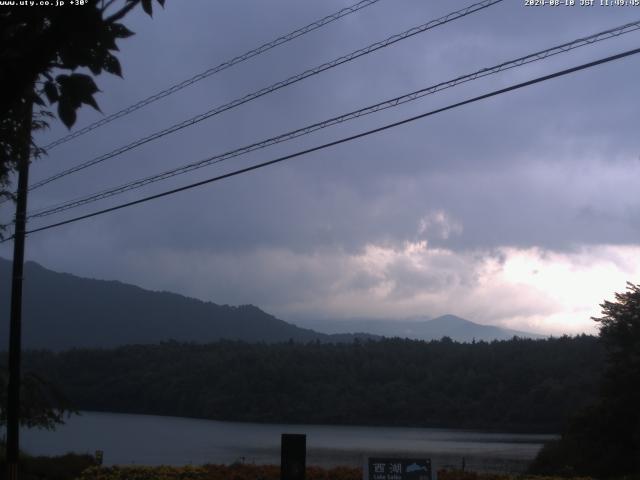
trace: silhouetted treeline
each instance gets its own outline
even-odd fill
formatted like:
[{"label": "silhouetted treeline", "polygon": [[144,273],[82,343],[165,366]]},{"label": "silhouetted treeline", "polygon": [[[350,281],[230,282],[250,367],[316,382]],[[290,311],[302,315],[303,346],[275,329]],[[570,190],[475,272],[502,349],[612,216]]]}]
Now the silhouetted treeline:
[{"label": "silhouetted treeline", "polygon": [[627,291],[615,294],[615,301],[605,301],[601,304],[602,316],[593,319],[599,324],[599,340],[603,347],[603,369],[597,399],[586,408],[577,412],[568,422],[559,439],[545,445],[531,466],[531,472],[544,475],[560,474],[567,477],[579,477],[630,479],[640,479],[640,285],[627,282]]},{"label": "silhouetted treeline", "polygon": [[580,336],[541,340],[514,339],[502,342],[462,344],[446,340],[427,342],[395,339],[351,344],[289,343],[267,345],[225,341],[204,345],[169,342],[158,345],[130,346],[109,350],[74,350],[58,353],[43,351],[26,352],[24,359],[25,369],[37,372],[56,384],[77,409],[103,411],[183,416],[236,421],[336,424],[401,425],[542,431],[560,431],[569,415],[594,399],[602,368],[603,351],[595,337]]}]

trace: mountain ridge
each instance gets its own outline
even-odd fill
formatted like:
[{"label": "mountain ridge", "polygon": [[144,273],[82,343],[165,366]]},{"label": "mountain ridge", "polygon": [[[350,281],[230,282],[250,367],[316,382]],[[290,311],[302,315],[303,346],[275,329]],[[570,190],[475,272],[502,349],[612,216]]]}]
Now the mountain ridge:
[{"label": "mountain ridge", "polygon": [[[229,306],[208,302],[174,293],[153,291],[114,280],[89,279],[66,273],[54,272],[34,262],[25,262],[23,316],[23,344],[24,348],[61,350],[71,348],[106,348],[129,344],[148,344],[171,340],[204,343],[224,339],[271,343],[291,340],[303,342],[313,341],[332,342],[351,341],[364,336],[322,334],[287,323],[253,305]],[[10,262],[0,258],[0,294],[3,301],[4,317],[8,319]],[[0,337],[8,337],[8,322],[0,322]]]},{"label": "mountain ridge", "polygon": [[397,337],[418,340],[438,340],[445,336],[457,341],[467,342],[478,341],[507,340],[514,337],[529,338],[546,338],[543,335],[500,327],[493,325],[484,325],[450,314],[446,314],[434,318],[424,317],[407,320],[397,319],[357,319],[335,320],[321,320],[317,319],[294,321],[296,325],[325,333],[341,333],[365,331],[371,334],[389,337]]},{"label": "mountain ridge", "polygon": [[[319,341],[325,343],[351,342],[355,339],[376,340],[382,336],[403,337],[401,321],[392,326],[396,330],[383,335],[369,330],[322,332],[310,327],[284,321],[254,305],[221,305],[171,292],[150,290],[116,280],[91,279],[54,271],[28,260],[25,264],[23,315],[23,346],[27,349],[109,348],[127,344],[152,344],[172,340],[183,342],[206,343],[224,339],[268,343],[292,341],[301,342]],[[4,318],[8,318],[11,266],[11,262],[0,257],[0,300],[3,306]],[[447,336],[457,341],[471,341],[472,337],[442,324],[437,336],[421,338],[407,336],[407,338],[436,339]],[[490,327],[459,319],[486,331],[492,331],[495,336],[477,334],[473,338],[490,340],[512,338],[498,327]],[[8,338],[8,321],[0,322],[0,338]]]}]

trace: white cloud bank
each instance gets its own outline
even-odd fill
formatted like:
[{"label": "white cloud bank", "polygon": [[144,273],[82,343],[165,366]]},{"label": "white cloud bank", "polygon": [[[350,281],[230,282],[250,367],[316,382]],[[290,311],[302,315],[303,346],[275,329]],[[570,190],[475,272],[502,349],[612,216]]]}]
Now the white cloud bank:
[{"label": "white cloud bank", "polygon": [[640,283],[640,246],[621,246],[603,245],[582,247],[570,252],[557,252],[535,248],[502,247],[490,250],[473,250],[462,252],[430,247],[427,240],[416,240],[397,245],[368,245],[356,254],[340,250],[324,250],[309,254],[276,248],[255,250],[246,254],[222,255],[208,252],[149,250],[123,256],[130,273],[150,288],[171,290],[222,303],[240,304],[253,303],[286,320],[310,316],[341,318],[357,317],[394,318],[452,313],[478,322],[549,334],[597,333],[597,325],[589,318],[601,314],[599,305],[605,299],[612,299],[614,292],[624,290],[627,281]]}]

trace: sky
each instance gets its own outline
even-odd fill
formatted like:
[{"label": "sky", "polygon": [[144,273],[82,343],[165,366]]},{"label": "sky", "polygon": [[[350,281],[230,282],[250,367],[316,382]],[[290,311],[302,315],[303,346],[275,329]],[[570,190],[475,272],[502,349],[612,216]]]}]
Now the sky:
[{"label": "sky", "polygon": [[[367,137],[155,201],[28,236],[25,257],[49,268],[86,277],[117,280],[155,290],[167,290],[222,304],[254,304],[286,321],[363,318],[400,319],[454,314],[476,322],[552,335],[596,333],[601,302],[625,290],[626,282],[640,283],[640,140],[638,136],[638,55],[451,110]],[[526,6],[524,0],[506,0],[479,12],[438,27],[272,93],[31,192],[29,210],[46,207],[229,150],[559,44],[640,19],[640,7],[590,6]],[[195,84],[134,113],[58,147],[31,165],[31,181],[36,181],[281,80],[474,3],[455,0],[381,0],[371,6]],[[104,74],[96,79],[101,91],[96,99],[106,115],[351,4],[356,1],[238,0],[221,2],[167,0],[165,10],[156,8],[153,19],[136,10],[124,22],[137,35],[119,42],[124,79]],[[452,88],[413,102],[76,209],[30,222],[31,229],[159,192],[332,141],[533,78],[640,46],[640,31]],[[43,145],[68,133],[58,121],[35,139]],[[102,118],[102,114],[83,107],[74,130]],[[11,207],[0,206],[0,220],[11,219]],[[0,256],[11,258],[11,244],[0,245]]]}]

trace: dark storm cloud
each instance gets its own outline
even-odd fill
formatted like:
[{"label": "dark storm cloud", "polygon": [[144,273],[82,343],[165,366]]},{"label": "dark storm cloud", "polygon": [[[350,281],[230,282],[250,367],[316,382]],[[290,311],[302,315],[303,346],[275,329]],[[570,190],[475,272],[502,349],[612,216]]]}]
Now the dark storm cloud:
[{"label": "dark storm cloud", "polygon": [[[57,268],[167,288],[228,302],[245,301],[278,307],[291,296],[302,306],[315,290],[319,298],[335,295],[338,288],[371,291],[393,278],[391,291],[400,297],[476,281],[477,270],[464,271],[463,260],[478,255],[477,266],[504,247],[569,250],[581,245],[638,243],[640,201],[634,191],[640,169],[637,129],[637,80],[640,64],[636,57],[484,101],[294,161],[105,216],[31,236],[27,252],[35,259]],[[50,205],[231,149],[357,108],[640,18],[640,9],[592,7],[531,8],[519,0],[508,1],[301,82],[33,192],[30,201],[33,207]],[[189,76],[349,4],[345,2],[243,1],[170,3],[151,20],[138,12],[130,21],[136,36],[121,43],[124,79],[100,77],[100,104],[108,114]],[[461,1],[383,0],[376,5],[186,89],[108,126],[60,147],[33,166],[34,181],[248,93],[470,3]],[[640,33],[632,34],[452,89],[413,103],[164,182],[73,212],[84,213],[325,142],[636,46]],[[374,273],[362,267],[349,274],[349,261],[372,245],[401,250],[406,242],[424,241],[431,247],[445,247],[461,254],[448,265],[425,272],[403,257]],[[216,258],[189,279],[182,259],[209,255]],[[228,282],[215,282],[210,289],[198,286],[214,266]],[[277,259],[305,264],[283,274]],[[66,133],[59,125],[43,136],[43,144]],[[100,118],[100,113],[82,111],[78,126]],[[268,287],[270,269],[281,273],[279,289]],[[33,227],[72,216],[72,212],[34,222]],[[327,263],[344,276],[340,282],[326,268]],[[256,262],[253,274],[243,258]],[[152,268],[139,264],[145,261],[162,263]]]}]

